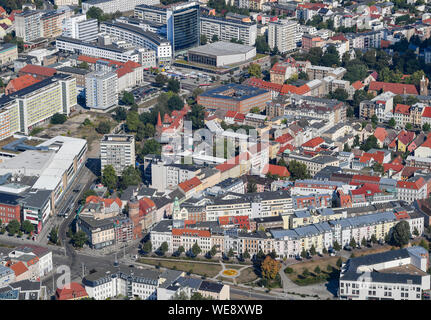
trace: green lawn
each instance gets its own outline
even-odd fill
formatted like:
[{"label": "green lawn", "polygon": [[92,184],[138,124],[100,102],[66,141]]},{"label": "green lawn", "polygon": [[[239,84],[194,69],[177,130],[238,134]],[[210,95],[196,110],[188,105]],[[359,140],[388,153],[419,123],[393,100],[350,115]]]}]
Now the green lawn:
[{"label": "green lawn", "polygon": [[191,269],[193,274],[197,274],[203,276],[209,277],[213,277],[217,275],[221,270],[221,265],[211,264],[197,263],[191,262],[167,261],[163,260],[163,261],[151,259],[142,258],[137,261],[145,264],[155,265],[159,265],[164,268],[180,270],[180,271],[189,272]]}]

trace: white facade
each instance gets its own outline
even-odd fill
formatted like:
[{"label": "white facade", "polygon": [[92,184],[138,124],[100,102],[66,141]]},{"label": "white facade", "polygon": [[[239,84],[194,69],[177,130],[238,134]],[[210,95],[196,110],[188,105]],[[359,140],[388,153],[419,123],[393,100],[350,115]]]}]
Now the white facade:
[{"label": "white facade", "polygon": [[15,27],[16,37],[22,38],[24,42],[31,41],[42,37],[43,30],[42,29],[41,16],[42,16],[41,12],[35,11],[27,11],[29,12],[24,12],[15,16]]},{"label": "white facade", "polygon": [[90,108],[99,109],[106,109],[117,104],[118,102],[118,80],[116,72],[110,72],[96,71],[91,73],[86,76],[86,106]]},{"label": "white facade", "polygon": [[133,11],[137,5],[145,4],[150,5],[155,5],[161,2],[158,0],[130,0],[126,1],[118,0],[110,0],[100,1],[97,0],[93,1],[87,1],[82,3],[82,11],[84,14],[92,7],[97,7],[101,9],[105,13],[114,13],[118,11],[122,12]]},{"label": "white facade", "polygon": [[112,165],[119,176],[120,176],[124,168],[128,166],[132,166],[135,167],[135,140],[133,135],[116,135],[110,134],[104,136],[100,143],[101,170],[103,171],[107,165]]},{"label": "white facade", "polygon": [[270,22],[268,32],[268,43],[272,51],[277,46],[278,51],[282,53],[290,51],[295,49],[296,47],[295,35],[297,27],[297,22],[293,21],[285,20],[281,20],[277,22]]},{"label": "white facade", "polygon": [[84,41],[93,41],[97,39],[98,33],[98,24],[97,19],[91,19],[87,20],[86,14],[77,15],[63,20],[62,28],[63,32],[62,31],[62,36],[76,39]]},{"label": "white facade", "polygon": [[257,33],[257,24],[251,23],[242,22],[215,17],[207,16],[200,16],[200,33],[206,36],[210,41],[215,34],[217,36],[219,41],[225,41],[229,42],[233,39],[241,40],[245,45],[254,46],[256,41]]}]

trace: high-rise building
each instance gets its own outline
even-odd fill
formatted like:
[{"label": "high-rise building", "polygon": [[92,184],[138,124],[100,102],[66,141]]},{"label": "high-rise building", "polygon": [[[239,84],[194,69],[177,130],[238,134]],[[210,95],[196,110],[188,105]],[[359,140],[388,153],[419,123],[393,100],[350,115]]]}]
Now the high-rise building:
[{"label": "high-rise building", "polygon": [[86,75],[86,106],[90,108],[99,109],[106,109],[118,103],[118,81],[116,72],[95,71]]},{"label": "high-rise building", "polygon": [[125,167],[130,166],[135,167],[135,140],[133,135],[111,134],[107,134],[103,136],[100,145],[101,168],[102,172],[107,165],[112,165],[118,175],[121,175]]},{"label": "high-rise building", "polygon": [[268,30],[268,43],[272,51],[277,46],[278,51],[282,53],[290,51],[296,49],[295,35],[297,27],[297,22],[289,20],[281,20],[277,22],[270,22]]},{"label": "high-rise building", "polygon": [[224,41],[228,42],[234,39],[242,42],[244,45],[253,46],[255,45],[257,34],[257,26],[256,22],[248,22],[239,20],[229,19],[208,15],[202,16],[200,18],[200,29],[201,35],[205,35],[208,40],[211,40],[215,35],[219,41]]},{"label": "high-rise building", "polygon": [[93,41],[97,39],[98,33],[98,24],[97,19],[87,19],[86,14],[81,14],[79,15],[73,16],[64,20],[62,27],[62,35],[66,37],[77,39],[84,41]]},{"label": "high-rise building", "polygon": [[54,10],[45,13],[41,16],[42,32],[42,36],[45,38],[54,38],[60,36],[62,32],[62,21],[65,19],[66,15],[64,11],[60,11]]},{"label": "high-rise building", "polygon": [[114,13],[118,11],[122,12],[133,11],[137,5],[145,4],[152,5],[158,4],[161,2],[158,0],[126,0],[128,1],[120,0],[90,0],[82,3],[82,11],[85,15],[91,7],[97,7],[101,9],[105,13]]},{"label": "high-rise building", "polygon": [[41,12],[37,11],[26,11],[15,15],[15,25],[16,37],[23,39],[24,42],[29,42],[41,38],[43,35],[41,20]]},{"label": "high-rise building", "polygon": [[140,5],[135,8],[135,16],[140,19],[166,24],[166,37],[171,42],[173,51],[176,52],[190,48],[199,45],[200,41],[200,36],[199,32],[200,26],[200,15],[199,2],[187,2],[177,3],[165,6],[163,5]]},{"label": "high-rise building", "polygon": [[54,4],[58,6],[58,7],[63,6],[78,6],[79,4],[79,0],[54,0]]}]

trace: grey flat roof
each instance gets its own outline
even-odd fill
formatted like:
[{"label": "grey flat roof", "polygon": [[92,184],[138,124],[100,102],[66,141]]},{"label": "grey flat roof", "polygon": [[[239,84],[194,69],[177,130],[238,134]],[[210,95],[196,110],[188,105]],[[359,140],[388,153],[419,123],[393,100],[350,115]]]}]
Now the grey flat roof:
[{"label": "grey flat roof", "polygon": [[220,41],[211,43],[191,49],[187,52],[191,53],[204,54],[204,55],[221,56],[239,54],[244,54],[249,52],[255,49],[254,47],[235,43]]}]

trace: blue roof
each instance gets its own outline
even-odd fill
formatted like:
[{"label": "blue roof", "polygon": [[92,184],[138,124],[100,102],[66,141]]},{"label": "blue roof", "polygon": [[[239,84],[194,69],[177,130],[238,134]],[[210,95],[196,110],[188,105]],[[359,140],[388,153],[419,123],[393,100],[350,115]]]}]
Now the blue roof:
[{"label": "blue roof", "polygon": [[[240,101],[252,98],[253,97],[267,93],[269,91],[249,86],[237,84],[232,83],[232,84],[223,85],[212,89],[208,90],[199,96],[206,97],[210,97],[222,99],[233,100]],[[221,94],[228,90],[234,90],[234,94],[227,95]]]}]

